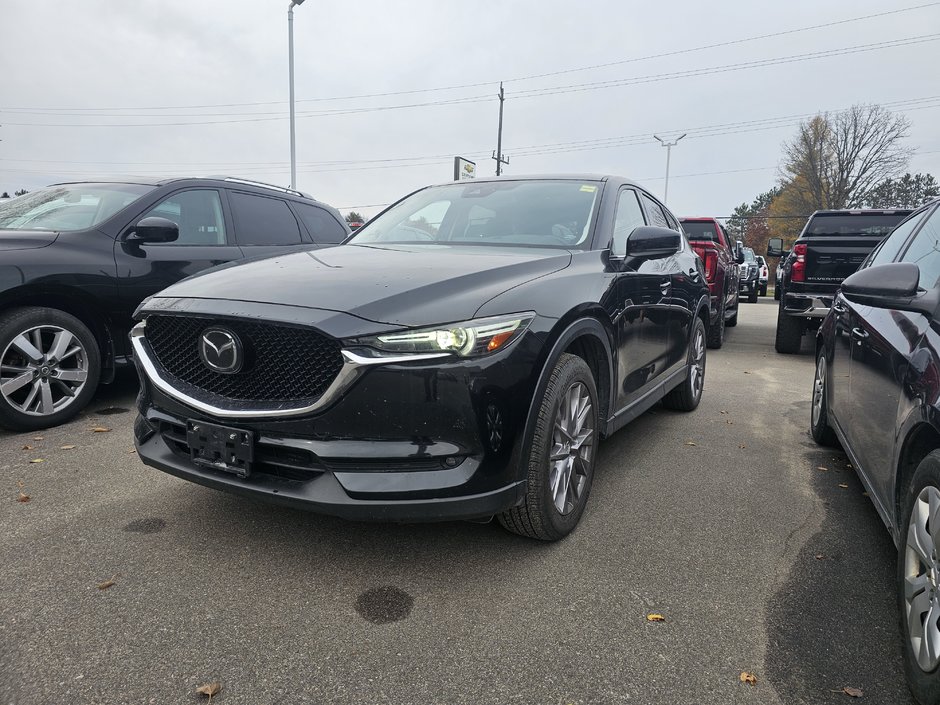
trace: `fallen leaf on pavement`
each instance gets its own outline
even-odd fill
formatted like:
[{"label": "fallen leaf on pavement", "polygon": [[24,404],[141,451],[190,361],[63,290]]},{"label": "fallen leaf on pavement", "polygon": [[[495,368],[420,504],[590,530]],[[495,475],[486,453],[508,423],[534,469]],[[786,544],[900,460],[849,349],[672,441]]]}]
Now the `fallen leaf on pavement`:
[{"label": "fallen leaf on pavement", "polygon": [[746,683],[752,686],[756,685],[757,680],[755,676],[751,673],[745,672],[741,672],[739,679],[742,683]]},{"label": "fallen leaf on pavement", "polygon": [[862,690],[858,688],[846,686],[847,687],[843,687],[842,692],[851,697],[856,698],[861,698],[864,694]]},{"label": "fallen leaf on pavement", "polygon": [[846,468],[852,469],[854,467],[850,464],[846,464]]},{"label": "fallen leaf on pavement", "polygon": [[135,449],[131,449],[127,452],[130,454],[136,454],[137,451]]},{"label": "fallen leaf on pavement", "polygon": [[726,424],[729,425],[733,425],[733,421],[729,419],[730,420],[726,420]]},{"label": "fallen leaf on pavement", "polygon": [[696,443],[691,441],[689,441],[685,443],[685,445],[690,446],[696,446]]},{"label": "fallen leaf on pavement", "polygon": [[723,410],[719,412],[721,413],[719,414],[727,414],[728,412]]},{"label": "fallen leaf on pavement", "polygon": [[60,446],[60,449],[65,450],[70,450],[75,448],[77,446],[73,445],[69,444],[70,445],[64,445]]},{"label": "fallen leaf on pavement", "polygon": [[42,436],[36,436],[31,439],[35,441],[40,441],[44,440],[44,437]]},{"label": "fallen leaf on pavement", "polygon": [[839,483],[838,487],[839,486],[841,488],[846,489],[849,487],[848,484],[844,483]]},{"label": "fallen leaf on pavement", "polygon": [[823,466],[818,466],[816,469],[819,471],[823,472],[827,472],[828,470],[828,468]]},{"label": "fallen leaf on pavement", "polygon": [[94,433],[106,433],[111,431],[112,429],[107,427],[97,426],[90,429]]},{"label": "fallen leaf on pavement", "polygon": [[744,374],[751,374],[751,372],[749,371],[744,371]]},{"label": "fallen leaf on pavement", "polygon": [[43,458],[36,458],[30,460],[29,463],[33,464],[37,463],[41,463],[45,461]]},{"label": "fallen leaf on pavement", "polygon": [[32,450],[33,448],[33,446],[29,445],[24,445],[23,447],[22,445],[22,450]]},{"label": "fallen leaf on pavement", "polygon": [[19,495],[17,501],[22,503],[26,503],[30,501],[30,496],[23,492],[24,487],[24,483],[22,481],[18,481]]},{"label": "fallen leaf on pavement", "polygon": [[665,621],[665,617],[663,615],[656,613],[651,613],[646,616],[648,622],[661,622]]},{"label": "fallen leaf on pavement", "polygon": [[868,497],[869,495],[870,494],[866,491],[865,490],[862,494],[863,496]]},{"label": "fallen leaf on pavement", "polygon": [[744,444],[739,444],[739,449],[746,449],[746,445]]},{"label": "fallen leaf on pavement", "polygon": [[115,585],[115,579],[118,575],[116,574],[110,578],[110,579],[98,584],[97,589],[101,590],[105,590]]},{"label": "fallen leaf on pavement", "polygon": [[816,554],[815,557],[816,560],[823,560],[825,557],[825,555],[823,554]]},{"label": "fallen leaf on pavement", "polygon": [[222,688],[221,684],[218,682],[213,682],[211,683],[205,684],[196,688],[197,693],[208,696],[210,703],[212,697],[220,692]]}]

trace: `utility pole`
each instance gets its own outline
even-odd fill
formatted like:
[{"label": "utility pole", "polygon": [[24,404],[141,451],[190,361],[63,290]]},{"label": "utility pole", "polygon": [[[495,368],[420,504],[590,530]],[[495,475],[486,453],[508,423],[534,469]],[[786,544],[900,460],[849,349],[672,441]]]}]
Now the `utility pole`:
[{"label": "utility pole", "polygon": [[662,146],[666,147],[667,151],[665,181],[664,196],[663,203],[668,206],[668,188],[669,178],[670,160],[671,148],[677,144],[681,139],[685,137],[687,133],[682,134],[670,143],[665,141],[657,135],[653,135],[654,138],[660,142]]},{"label": "utility pole", "polygon": [[509,158],[503,158],[501,143],[502,139],[503,114],[504,102],[505,99],[504,94],[503,83],[501,82],[498,96],[499,100],[499,113],[498,126],[497,149],[491,158],[496,161],[496,176],[501,175],[501,168],[503,164],[509,165]]},{"label": "utility pole", "polygon": [[294,81],[293,18],[293,7],[301,4],[306,0],[292,0],[288,8],[289,58],[289,101],[290,123],[290,147],[291,171],[290,188],[296,188],[296,163],[295,140],[295,114]]}]

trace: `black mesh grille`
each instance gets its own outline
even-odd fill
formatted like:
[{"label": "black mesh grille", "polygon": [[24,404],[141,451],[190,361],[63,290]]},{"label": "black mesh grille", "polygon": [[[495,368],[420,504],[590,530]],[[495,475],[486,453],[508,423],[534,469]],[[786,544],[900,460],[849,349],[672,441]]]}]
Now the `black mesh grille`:
[{"label": "black mesh grille", "polygon": [[[311,329],[243,320],[221,320],[184,316],[151,315],[147,318],[145,335],[157,363],[169,374],[187,384],[216,396],[233,400],[274,402],[318,399],[334,380],[343,364],[339,343]],[[201,333],[209,326],[221,326],[231,330],[239,337],[245,347],[246,363],[240,372],[233,374],[220,374],[210,369],[202,362],[198,349]]]}]

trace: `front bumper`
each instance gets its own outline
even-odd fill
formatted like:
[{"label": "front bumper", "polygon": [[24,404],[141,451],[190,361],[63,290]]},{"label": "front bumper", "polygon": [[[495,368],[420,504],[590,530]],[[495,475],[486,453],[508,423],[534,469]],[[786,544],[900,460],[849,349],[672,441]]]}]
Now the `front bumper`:
[{"label": "front bumper", "polygon": [[[526,422],[537,378],[536,363],[540,347],[539,336],[529,331],[503,351],[477,359],[414,360],[366,367],[328,403],[302,413],[276,416],[217,414],[165,390],[159,378],[152,378],[142,355],[136,359],[141,381],[135,437],[138,453],[144,463],[175,476],[213,488],[350,519],[384,521],[430,521],[489,517],[521,503],[526,491],[526,464],[517,462],[524,439]],[[186,430],[188,421],[207,422],[249,432],[254,440],[254,460],[246,477],[194,462],[190,454]]]}]

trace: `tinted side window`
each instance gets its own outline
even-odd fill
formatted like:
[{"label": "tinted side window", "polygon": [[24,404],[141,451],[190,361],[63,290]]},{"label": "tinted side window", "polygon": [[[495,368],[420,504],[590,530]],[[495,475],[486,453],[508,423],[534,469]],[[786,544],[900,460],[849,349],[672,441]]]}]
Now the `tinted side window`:
[{"label": "tinted side window", "polygon": [[216,190],[190,190],[174,194],[153,207],[140,217],[163,217],[176,223],[179,227],[179,238],[170,245],[226,245],[224,220],[220,196]]},{"label": "tinted side window", "polygon": [[641,192],[641,197],[647,212],[650,218],[650,225],[660,227],[667,228],[671,227],[661,207],[653,200],[645,194]]},{"label": "tinted side window", "polygon": [[319,244],[336,244],[343,241],[349,234],[328,211],[312,205],[294,202],[294,207],[315,242]]},{"label": "tinted side window", "polygon": [[928,289],[935,287],[940,277],[940,220],[935,209],[918,232],[910,246],[899,261],[916,263],[920,269],[920,279],[919,284],[921,288]]},{"label": "tinted side window", "polygon": [[889,235],[885,239],[878,247],[870,259],[870,266],[893,262],[898,253],[904,245],[909,236],[923,218],[923,212],[921,214],[910,218],[899,226]]},{"label": "tinted side window", "polygon": [[230,200],[235,221],[236,238],[239,245],[292,245],[301,244],[302,240],[298,224],[286,202],[278,199],[230,191]]},{"label": "tinted side window", "polygon": [[626,189],[620,192],[614,225],[612,254],[616,256],[624,256],[626,252],[626,246],[627,238],[632,230],[645,224],[643,214],[635,191]]}]

